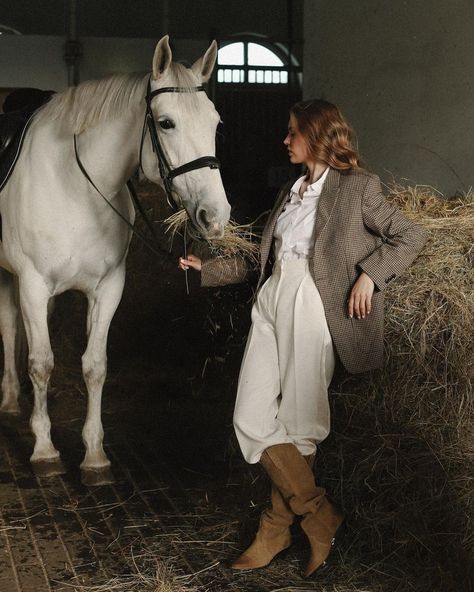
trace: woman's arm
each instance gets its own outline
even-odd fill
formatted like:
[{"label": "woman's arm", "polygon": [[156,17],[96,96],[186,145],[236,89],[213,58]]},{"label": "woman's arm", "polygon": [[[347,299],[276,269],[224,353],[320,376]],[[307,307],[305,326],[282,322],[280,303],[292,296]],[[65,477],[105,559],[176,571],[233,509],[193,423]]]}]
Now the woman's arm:
[{"label": "woman's arm", "polygon": [[230,284],[242,283],[249,280],[255,273],[261,273],[267,262],[273,240],[272,232],[277,218],[277,213],[281,211],[283,205],[287,199],[289,190],[294,181],[290,181],[281,187],[272,210],[269,215],[262,234],[262,238],[260,246],[260,262],[258,270],[243,257],[238,256],[230,257],[219,257],[202,260],[194,255],[189,255],[187,259],[180,258],[179,267],[184,270],[187,266],[201,272],[201,287],[218,287]]},{"label": "woman's arm", "polygon": [[230,258],[219,257],[213,258],[203,261],[198,257],[190,253],[186,259],[180,257],[178,265],[182,271],[190,268],[201,272],[201,287],[218,287],[230,284],[234,284],[243,282],[247,280],[251,274],[251,270],[247,262],[241,257],[228,257]]},{"label": "woman's arm", "polygon": [[428,233],[424,228],[408,219],[393,205],[389,203],[383,195],[379,178],[375,176],[371,176],[366,186],[362,201],[362,210],[363,222],[368,228],[382,239],[383,243],[358,264],[359,269],[367,274],[373,281],[378,290],[382,290],[406,269],[416,257],[428,238]]}]

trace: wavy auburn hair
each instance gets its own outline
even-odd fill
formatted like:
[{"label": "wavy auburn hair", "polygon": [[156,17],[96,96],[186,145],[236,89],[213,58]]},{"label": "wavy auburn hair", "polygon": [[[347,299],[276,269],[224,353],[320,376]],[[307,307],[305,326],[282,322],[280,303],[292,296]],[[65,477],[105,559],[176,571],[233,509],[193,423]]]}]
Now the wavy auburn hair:
[{"label": "wavy auburn hair", "polygon": [[304,139],[310,156],[314,160],[324,163],[337,170],[344,171],[361,168],[361,160],[359,154],[352,144],[353,132],[337,107],[331,103],[321,99],[315,99],[298,102],[289,111],[295,118],[298,128]]}]

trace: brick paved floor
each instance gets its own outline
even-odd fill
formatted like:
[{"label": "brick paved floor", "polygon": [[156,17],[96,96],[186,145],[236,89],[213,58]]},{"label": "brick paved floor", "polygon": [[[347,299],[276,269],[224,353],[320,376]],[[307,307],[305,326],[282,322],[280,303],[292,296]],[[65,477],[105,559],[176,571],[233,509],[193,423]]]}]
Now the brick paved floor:
[{"label": "brick paved floor", "polygon": [[[171,560],[175,573],[188,577],[182,580],[210,592],[236,591],[240,592],[307,589],[298,574],[301,566],[297,560],[286,559],[288,584],[299,582],[299,587],[282,588],[282,572],[269,570],[262,584],[262,574],[234,574],[227,564],[242,549],[242,507],[232,499],[241,492],[241,485],[222,482],[217,474],[203,474],[193,460],[175,467],[168,454],[161,451],[158,435],[166,428],[147,429],[124,409],[115,414],[104,413],[106,450],[112,463],[116,484],[88,489],[80,483],[79,465],[83,452],[80,434],[86,402],[72,392],[62,394],[50,399],[54,441],[68,470],[65,475],[48,479],[36,478],[28,461],[34,442],[28,425],[29,405],[23,400],[24,415],[16,418],[0,416],[0,592],[64,592],[107,583],[113,578],[130,575],[143,563],[140,558],[148,553],[160,560]],[[118,425],[125,420],[126,428]]]}]

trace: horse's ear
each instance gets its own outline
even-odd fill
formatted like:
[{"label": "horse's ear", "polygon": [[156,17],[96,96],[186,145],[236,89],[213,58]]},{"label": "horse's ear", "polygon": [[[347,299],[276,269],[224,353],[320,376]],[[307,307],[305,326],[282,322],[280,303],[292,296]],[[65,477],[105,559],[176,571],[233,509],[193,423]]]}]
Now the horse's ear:
[{"label": "horse's ear", "polygon": [[217,52],[218,50],[216,41],[214,40],[209,47],[204,55],[200,58],[193,64],[191,68],[197,77],[201,79],[202,82],[207,82],[209,79],[213,71],[217,56]]},{"label": "horse's ear", "polygon": [[170,36],[166,35],[158,42],[154,53],[152,66],[153,76],[156,80],[160,78],[166,71],[169,67],[172,60],[172,52],[169,43],[169,37]]}]

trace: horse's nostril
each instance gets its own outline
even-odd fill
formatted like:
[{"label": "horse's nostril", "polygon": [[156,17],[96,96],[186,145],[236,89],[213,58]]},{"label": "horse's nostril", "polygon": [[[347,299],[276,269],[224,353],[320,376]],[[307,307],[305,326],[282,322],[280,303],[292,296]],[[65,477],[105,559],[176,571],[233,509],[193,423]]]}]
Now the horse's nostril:
[{"label": "horse's nostril", "polygon": [[205,237],[208,238],[222,238],[224,230],[224,224],[218,217],[214,211],[210,211],[203,208],[199,208],[196,212],[196,223]]},{"label": "horse's nostril", "polygon": [[203,208],[199,208],[196,214],[197,221],[198,223],[201,227],[202,228],[207,230],[209,226],[209,221],[208,212]]}]

